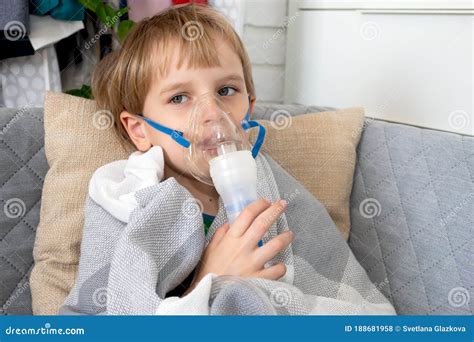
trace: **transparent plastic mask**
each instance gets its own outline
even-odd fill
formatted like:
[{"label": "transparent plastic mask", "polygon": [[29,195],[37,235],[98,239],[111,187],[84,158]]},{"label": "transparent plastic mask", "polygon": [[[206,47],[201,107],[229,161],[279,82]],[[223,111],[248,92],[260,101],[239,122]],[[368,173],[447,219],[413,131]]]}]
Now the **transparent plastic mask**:
[{"label": "transparent plastic mask", "polygon": [[[231,113],[219,97],[214,95],[205,95],[197,101],[192,110],[188,129],[187,130],[187,137],[190,142],[190,147],[184,151],[185,157],[189,164],[190,173],[198,180],[209,185],[213,185],[209,169],[209,161],[215,157],[226,153],[230,153],[235,151],[250,150],[251,146],[244,131],[240,123],[235,122],[246,113]],[[238,114],[233,117],[232,114]]]}]

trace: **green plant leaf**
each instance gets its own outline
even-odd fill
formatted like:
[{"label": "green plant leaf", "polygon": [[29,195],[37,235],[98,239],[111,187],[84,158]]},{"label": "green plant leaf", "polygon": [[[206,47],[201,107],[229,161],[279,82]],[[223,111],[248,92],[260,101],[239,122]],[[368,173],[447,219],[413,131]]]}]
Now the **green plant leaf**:
[{"label": "green plant leaf", "polygon": [[101,4],[101,0],[78,0],[80,4],[81,4],[86,8],[90,10],[95,13],[98,5]]},{"label": "green plant leaf", "polygon": [[65,92],[66,93],[71,95],[80,97],[88,99],[93,99],[91,86],[87,85],[81,85],[83,86],[79,89],[72,89]]},{"label": "green plant leaf", "polygon": [[101,23],[106,24],[107,19],[107,15],[105,7],[105,5],[101,3],[96,7],[96,11],[95,12],[97,16]]},{"label": "green plant leaf", "polygon": [[117,16],[120,17],[121,17],[128,12],[128,7],[122,7],[124,8],[120,8],[116,13]]},{"label": "green plant leaf", "polygon": [[132,29],[135,24],[136,23],[131,20],[124,20],[120,22],[120,23],[117,30],[117,35],[120,41],[123,41],[127,35],[130,30]]},{"label": "green plant leaf", "polygon": [[104,7],[106,15],[106,19],[105,22],[102,22],[108,27],[112,27],[117,21],[119,17],[116,15],[116,11],[109,5],[105,4]]}]

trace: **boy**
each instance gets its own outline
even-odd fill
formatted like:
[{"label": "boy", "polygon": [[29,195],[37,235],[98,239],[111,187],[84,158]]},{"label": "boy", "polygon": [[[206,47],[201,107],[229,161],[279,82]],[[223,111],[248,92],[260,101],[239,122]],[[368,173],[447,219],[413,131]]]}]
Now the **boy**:
[{"label": "boy", "polygon": [[[232,225],[227,222],[220,198],[214,187],[200,181],[193,176],[185,156],[185,139],[189,137],[189,123],[193,109],[203,97],[212,94],[228,109],[231,120],[238,126],[255,104],[255,93],[248,56],[238,36],[227,21],[213,9],[196,4],[172,8],[156,16],[140,22],[128,36],[120,50],[106,57],[97,68],[93,78],[94,96],[100,107],[109,109],[114,114],[116,127],[121,136],[138,150],[126,161],[114,162],[97,169],[90,183],[78,278],[75,286],[61,308],[60,313],[104,314],[332,314],[395,314],[393,307],[373,285],[350,251],[323,207],[298,183],[267,156],[257,154],[259,200],[248,205]],[[203,215],[183,215],[183,209],[190,204],[198,203]],[[281,194],[294,192],[301,194],[289,204],[281,198]],[[233,275],[232,286],[220,280]],[[256,246],[261,239],[265,242],[261,247]],[[314,250],[323,241],[328,244]]]}]

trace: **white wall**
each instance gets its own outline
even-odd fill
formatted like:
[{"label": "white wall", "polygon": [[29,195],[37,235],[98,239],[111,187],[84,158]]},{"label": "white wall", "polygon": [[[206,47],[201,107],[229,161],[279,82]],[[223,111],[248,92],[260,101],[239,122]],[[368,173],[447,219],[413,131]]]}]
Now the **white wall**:
[{"label": "white wall", "polygon": [[283,97],[285,77],[286,33],[286,26],[288,25],[287,10],[287,0],[211,0],[210,4],[226,14],[243,40],[249,54],[252,64],[254,81],[258,100],[264,102],[283,102]]},{"label": "white wall", "polygon": [[249,54],[252,63],[254,80],[256,87],[257,97],[260,101],[269,102],[283,102],[283,98],[285,75],[286,35],[287,11],[287,0],[247,0],[245,8],[245,15],[243,35],[243,40]]}]

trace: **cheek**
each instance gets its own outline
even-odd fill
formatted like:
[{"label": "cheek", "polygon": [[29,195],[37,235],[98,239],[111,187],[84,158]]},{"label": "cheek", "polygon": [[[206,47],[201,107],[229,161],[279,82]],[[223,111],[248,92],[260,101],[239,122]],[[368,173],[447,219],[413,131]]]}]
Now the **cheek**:
[{"label": "cheek", "polygon": [[171,167],[175,170],[185,173],[186,169],[186,163],[184,155],[185,151],[183,147],[182,147],[177,143],[170,137],[165,136],[164,139],[161,139],[161,144],[158,145],[162,147],[164,154],[165,163]]},{"label": "cheek", "polygon": [[148,125],[146,125],[146,134],[148,139],[153,146],[164,146],[162,145],[166,143],[166,141],[169,137],[166,135],[160,132]]},{"label": "cheek", "polygon": [[[159,146],[163,148],[164,158],[165,164],[171,167],[176,171],[186,173],[187,168],[186,165],[185,156],[184,158],[185,149],[181,146],[169,136],[163,133],[158,131],[151,127],[147,127],[147,136],[149,140],[153,146]],[[177,127],[176,123],[173,124],[175,125],[159,122],[169,127]]]},{"label": "cheek", "polygon": [[242,127],[242,121],[244,120],[245,116],[245,114],[237,116],[235,116],[233,117],[234,123],[239,130],[240,128],[240,132],[241,131],[244,138],[248,139],[249,137],[249,132],[244,130]]},{"label": "cheek", "polygon": [[237,128],[241,128],[241,124],[245,116],[245,114],[240,115],[232,114],[230,117],[233,123]]},{"label": "cheek", "polygon": [[170,163],[173,165],[177,166],[181,164],[181,160],[183,160],[183,151],[181,147],[169,136],[154,129],[150,127],[147,127],[147,136],[149,140],[153,146],[158,146],[162,147],[164,154],[165,159],[165,163]]}]

